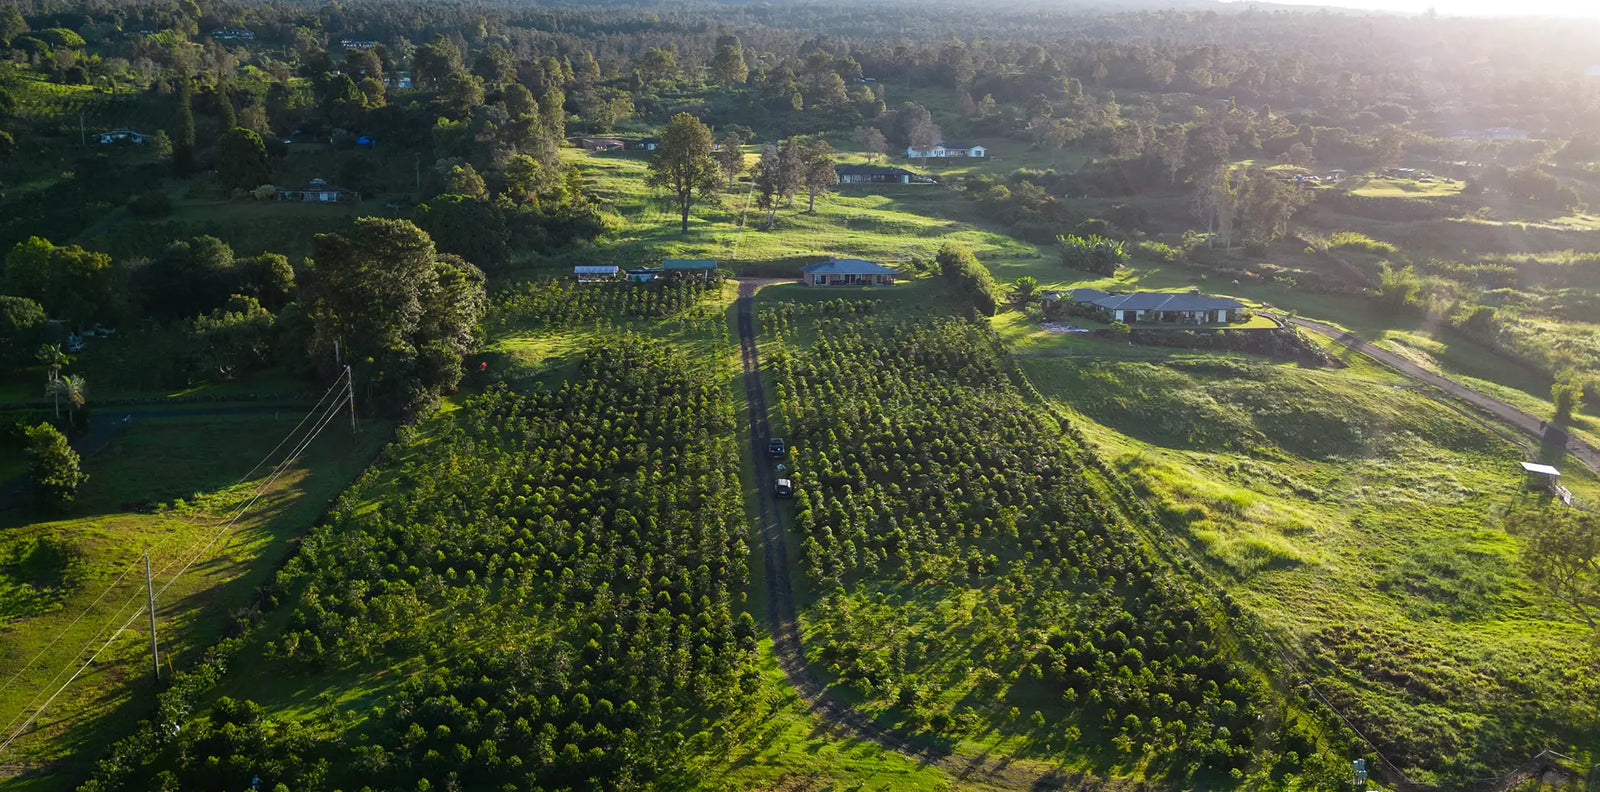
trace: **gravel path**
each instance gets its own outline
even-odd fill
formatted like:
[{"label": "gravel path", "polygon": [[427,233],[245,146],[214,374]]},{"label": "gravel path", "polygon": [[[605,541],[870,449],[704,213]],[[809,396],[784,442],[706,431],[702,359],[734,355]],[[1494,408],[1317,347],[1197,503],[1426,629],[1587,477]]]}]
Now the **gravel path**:
[{"label": "gravel path", "polygon": [[1073,779],[1054,772],[1039,773],[1012,762],[1009,757],[972,756],[942,749],[898,731],[882,727],[835,696],[807,664],[795,606],[785,530],[774,492],[775,468],[767,456],[767,443],[770,436],[768,410],[761,382],[752,299],[759,287],[792,280],[740,279],[737,314],[743,372],[750,425],[750,452],[755,464],[761,526],[760,534],[767,591],[767,619],[779,663],[789,682],[817,716],[848,738],[867,740],[922,763],[935,765],[961,780],[995,788],[1039,790],[1066,789]]},{"label": "gravel path", "polygon": [[1600,451],[1544,419],[1475,389],[1466,386],[1430,371],[1401,356],[1378,347],[1342,329],[1318,321],[1289,317],[1277,317],[1294,325],[1330,338],[1351,349],[1362,353],[1398,372],[1436,388],[1449,395],[1478,407],[1522,432],[1539,440],[1542,449],[1562,449],[1592,471],[1600,472]]}]

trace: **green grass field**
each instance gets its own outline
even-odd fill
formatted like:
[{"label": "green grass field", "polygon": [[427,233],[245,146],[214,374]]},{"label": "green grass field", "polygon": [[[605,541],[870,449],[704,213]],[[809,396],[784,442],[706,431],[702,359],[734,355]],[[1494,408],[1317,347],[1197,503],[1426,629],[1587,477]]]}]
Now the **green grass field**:
[{"label": "green grass field", "polygon": [[739,183],[716,204],[700,205],[691,213],[689,233],[679,233],[676,213],[643,184],[648,162],[641,155],[565,152],[579,166],[607,208],[612,230],[600,242],[535,263],[552,267],[591,262],[636,266],[650,263],[662,257],[704,257],[755,264],[834,254],[867,258],[893,264],[931,255],[947,240],[969,245],[1003,279],[1012,279],[1035,269],[1046,253],[986,228],[959,194],[938,185],[843,185],[837,193],[817,197],[815,213],[806,213],[806,196],[797,196],[795,207],[778,209],[775,229],[766,231],[764,213],[755,208],[748,183]]},{"label": "green grass field", "polygon": [[[1591,633],[1572,610],[1531,584],[1521,563],[1518,541],[1499,527],[1506,509],[1539,500],[1523,491],[1517,463],[1530,452],[1431,399],[1406,381],[1372,366],[1327,372],[1209,355],[1172,355],[1160,360],[1088,355],[1074,358],[1025,358],[1022,365],[1044,394],[1075,417],[1090,436],[1152,499],[1177,540],[1249,609],[1260,615],[1318,674],[1315,684],[1387,752],[1404,757],[1422,778],[1433,759],[1412,747],[1425,740],[1449,739],[1492,769],[1510,768],[1528,743],[1507,732],[1507,721],[1550,723],[1552,730],[1594,750],[1593,712],[1578,703],[1564,710],[1561,682],[1597,659]],[[1600,487],[1594,476],[1572,465],[1563,480],[1583,502],[1594,502]],[[1547,705],[1565,713],[1549,722],[1537,712]]]},{"label": "green grass field", "polygon": [[47,775],[26,775],[6,783],[8,789],[63,790],[150,699],[148,620],[142,616],[116,632],[144,602],[142,553],[150,552],[156,587],[168,589],[158,603],[164,674],[192,663],[200,650],[214,643],[293,549],[293,542],[369,461],[389,432],[387,423],[368,422],[353,442],[348,425],[334,425],[264,491],[261,500],[235,523],[223,529],[272,471],[269,464],[244,483],[236,483],[294,428],[305,407],[206,417],[142,417],[83,466],[91,477],[65,517],[40,521],[26,511],[0,512],[0,616],[8,625],[0,640],[0,719],[8,737],[103,643],[106,648],[84,674],[64,690],[5,753],[9,776],[57,759],[68,762]]}]

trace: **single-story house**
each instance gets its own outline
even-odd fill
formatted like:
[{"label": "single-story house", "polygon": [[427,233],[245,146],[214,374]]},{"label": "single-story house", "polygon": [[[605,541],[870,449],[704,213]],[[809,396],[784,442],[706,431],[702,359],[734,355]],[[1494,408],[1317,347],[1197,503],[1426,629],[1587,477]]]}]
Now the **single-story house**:
[{"label": "single-story house", "polygon": [[627,277],[629,281],[637,283],[647,283],[655,281],[664,277],[664,273],[662,268],[636,268],[627,270]]},{"label": "single-story house", "polygon": [[579,283],[591,283],[615,281],[619,279],[621,270],[617,265],[578,265],[572,269]]},{"label": "single-story house", "polygon": [[895,167],[854,164],[836,165],[835,170],[839,183],[844,184],[869,183],[897,183],[910,184],[917,175],[906,169]]},{"label": "single-story house", "polygon": [[341,47],[348,50],[352,49],[364,51],[369,50],[377,46],[379,42],[372,40],[342,39],[340,43]]},{"label": "single-story house", "polygon": [[1067,293],[1074,301],[1096,305],[1106,310],[1114,321],[1125,322],[1188,323],[1192,324],[1225,323],[1239,319],[1244,306],[1236,300],[1201,294],[1197,291],[1185,292],[1136,292],[1125,294],[1109,294],[1093,289],[1074,289]]},{"label": "single-story house", "polygon": [[717,271],[717,261],[713,259],[664,259],[661,268],[665,276],[673,278],[690,278],[706,281]]},{"label": "single-story house", "polygon": [[254,32],[250,29],[246,27],[224,27],[213,31],[210,35],[213,40],[253,40],[255,36]]},{"label": "single-story house", "polygon": [[101,144],[109,144],[121,142],[128,142],[141,145],[147,142],[147,135],[129,129],[119,129],[100,133],[99,138]]},{"label": "single-story house", "polygon": [[628,142],[628,147],[634,149],[639,149],[649,151],[655,151],[659,143],[659,138],[650,137]]},{"label": "single-story house", "polygon": [[304,186],[296,188],[282,187],[276,188],[275,195],[276,200],[327,203],[350,201],[358,201],[362,198],[360,192],[328,184],[324,179],[316,178]]},{"label": "single-story house", "polygon": [[906,152],[906,158],[950,158],[973,157],[981,158],[987,156],[987,150],[985,146],[960,143],[942,143],[929,148],[907,147]]},{"label": "single-story house", "polygon": [[854,258],[834,258],[827,261],[811,265],[803,268],[801,282],[811,286],[870,285],[892,285],[896,274],[895,270],[873,262]]},{"label": "single-story house", "polygon": [[626,145],[623,140],[608,138],[581,138],[579,141],[579,146],[584,149],[591,151],[599,152],[620,151],[626,149]]}]

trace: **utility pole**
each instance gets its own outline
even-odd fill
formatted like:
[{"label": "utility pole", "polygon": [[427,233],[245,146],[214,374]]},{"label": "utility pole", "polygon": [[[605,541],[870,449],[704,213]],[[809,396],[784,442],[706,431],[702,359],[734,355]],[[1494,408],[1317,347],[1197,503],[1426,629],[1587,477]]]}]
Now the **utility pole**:
[{"label": "utility pole", "polygon": [[80,110],[80,146],[87,146],[86,132],[84,116],[84,112]]},{"label": "utility pole", "polygon": [[159,682],[159,663],[156,624],[156,615],[151,574],[150,558],[147,551],[144,556],[145,573],[147,589],[147,607],[150,617],[150,626],[152,657],[152,664],[154,675],[154,681]]},{"label": "utility pole", "polygon": [[347,365],[345,369],[347,385],[347,399],[349,404],[350,418],[353,436],[357,434],[357,429],[353,385],[353,373],[351,368]]}]

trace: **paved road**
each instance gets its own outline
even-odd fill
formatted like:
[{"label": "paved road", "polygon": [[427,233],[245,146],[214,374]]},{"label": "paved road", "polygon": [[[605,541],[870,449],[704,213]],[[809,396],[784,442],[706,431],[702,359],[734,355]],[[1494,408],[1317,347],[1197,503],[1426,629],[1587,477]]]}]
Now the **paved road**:
[{"label": "paved road", "polygon": [[1053,772],[1038,773],[1011,763],[1009,758],[965,755],[929,746],[907,734],[880,726],[836,697],[807,664],[795,606],[785,530],[772,487],[777,477],[766,453],[770,433],[767,407],[761,382],[752,297],[761,286],[792,280],[740,279],[737,318],[750,427],[750,452],[755,464],[761,525],[760,535],[767,592],[767,619],[779,663],[789,682],[817,716],[853,738],[864,739],[925,764],[934,764],[957,778],[998,788],[1040,790],[1065,789],[1071,779]]},{"label": "paved road", "polygon": [[1346,347],[1364,354],[1384,365],[1414,379],[1435,387],[1449,395],[1467,402],[1491,414],[1520,431],[1539,440],[1542,448],[1564,450],[1592,471],[1600,472],[1600,451],[1540,417],[1479,391],[1434,373],[1400,356],[1378,347],[1342,329],[1318,321],[1289,317],[1276,317],[1294,325],[1333,339]]}]

